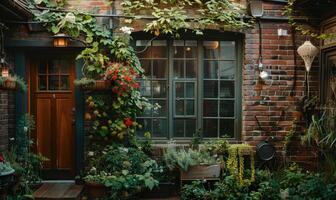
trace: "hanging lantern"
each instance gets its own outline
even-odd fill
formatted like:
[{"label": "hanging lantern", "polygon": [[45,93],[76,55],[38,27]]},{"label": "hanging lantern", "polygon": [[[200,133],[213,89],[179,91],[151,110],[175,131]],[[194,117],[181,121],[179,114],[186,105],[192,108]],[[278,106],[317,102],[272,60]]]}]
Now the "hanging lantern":
[{"label": "hanging lantern", "polygon": [[58,33],[60,34],[55,34],[57,35],[53,36],[53,43],[54,47],[66,47],[68,46],[68,42],[69,36],[66,35],[62,33]]},{"label": "hanging lantern", "polygon": [[9,77],[9,68],[6,64],[5,58],[3,57],[4,58],[0,58],[0,62],[1,76],[4,77]]},{"label": "hanging lantern", "polygon": [[263,15],[264,10],[263,9],[263,4],[262,0],[251,0],[249,1],[250,7],[250,11],[252,16],[255,17],[262,17]]},{"label": "hanging lantern", "polygon": [[318,53],[318,48],[313,45],[310,41],[305,41],[304,44],[299,47],[297,51],[298,53],[302,58],[304,60],[306,71],[309,72],[310,70],[314,59]]}]

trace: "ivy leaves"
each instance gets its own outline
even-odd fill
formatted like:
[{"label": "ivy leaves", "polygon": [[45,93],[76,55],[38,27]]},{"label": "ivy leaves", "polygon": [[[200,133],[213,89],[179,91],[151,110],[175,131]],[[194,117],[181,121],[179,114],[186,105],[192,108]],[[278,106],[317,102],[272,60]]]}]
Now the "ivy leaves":
[{"label": "ivy leaves", "polygon": [[144,30],[152,33],[156,35],[163,34],[173,35],[174,36],[179,37],[179,31],[183,30],[192,29],[197,34],[202,34],[202,30],[214,25],[220,27],[227,29],[244,29],[252,26],[253,20],[244,20],[244,9],[239,5],[228,0],[164,0],[158,1],[148,0],[144,1],[134,0],[124,0],[121,5],[122,5],[124,13],[129,18],[124,21],[127,23],[131,23],[135,20],[140,19],[143,14],[152,17],[153,19],[145,25]]}]

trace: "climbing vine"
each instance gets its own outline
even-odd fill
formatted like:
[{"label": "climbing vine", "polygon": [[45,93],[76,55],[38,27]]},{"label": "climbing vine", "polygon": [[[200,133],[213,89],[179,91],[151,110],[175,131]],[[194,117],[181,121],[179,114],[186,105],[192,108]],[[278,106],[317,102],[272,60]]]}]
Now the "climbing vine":
[{"label": "climbing vine", "polygon": [[336,38],[336,33],[319,33],[313,30],[306,27],[299,23],[295,20],[295,16],[299,15],[295,12],[295,6],[296,2],[298,2],[301,0],[288,0],[286,7],[285,5],[284,13],[288,18],[288,22],[291,26],[295,28],[295,30],[299,32],[304,35],[319,39],[325,39]]},{"label": "climbing vine", "polygon": [[179,37],[179,31],[185,31],[189,29],[193,30],[196,34],[202,34],[204,29],[214,26],[227,30],[238,30],[250,27],[254,21],[250,19],[246,19],[245,11],[242,6],[229,0],[207,0],[203,1],[199,0],[148,0],[144,1],[132,0],[125,0],[121,3],[124,14],[128,17],[124,22],[131,24],[135,21],[140,18],[141,14],[145,14],[150,19],[148,23],[145,24],[144,30],[158,35],[162,33],[176,36]]}]

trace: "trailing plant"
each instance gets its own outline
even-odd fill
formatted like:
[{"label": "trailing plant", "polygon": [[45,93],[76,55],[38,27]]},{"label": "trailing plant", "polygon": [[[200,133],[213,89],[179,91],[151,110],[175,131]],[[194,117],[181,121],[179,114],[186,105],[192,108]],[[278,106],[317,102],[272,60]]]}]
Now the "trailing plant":
[{"label": "trailing plant", "polygon": [[224,0],[220,1],[216,0],[195,1],[187,0],[181,0],[177,1],[173,0],[147,1],[123,0],[122,4],[123,12],[128,18],[124,21],[127,23],[131,23],[141,18],[142,14],[146,14],[151,20],[145,24],[144,30],[155,34],[156,35],[164,34],[171,35],[178,37],[180,32],[189,29],[193,30],[197,34],[203,34],[202,30],[210,27],[214,25],[225,30],[231,30],[233,29],[238,30],[251,27],[252,20],[244,20],[245,14],[245,10],[240,5],[228,0]]},{"label": "trailing plant", "polygon": [[[246,144],[234,144],[229,146],[228,150],[229,156],[228,154],[227,164],[227,168],[231,175],[233,175],[239,182],[242,185],[246,183],[250,183],[255,181],[255,170],[254,155],[254,151],[252,147]],[[244,177],[245,173],[244,166],[244,155],[249,155],[250,157],[250,164],[251,174],[249,179],[245,179]]]},{"label": "trailing plant", "polygon": [[8,77],[4,77],[0,76],[0,86],[5,86],[5,84],[7,81],[11,82],[15,82],[15,83],[18,87],[20,90],[25,91],[27,90],[27,86],[23,78],[17,75],[12,75]]}]

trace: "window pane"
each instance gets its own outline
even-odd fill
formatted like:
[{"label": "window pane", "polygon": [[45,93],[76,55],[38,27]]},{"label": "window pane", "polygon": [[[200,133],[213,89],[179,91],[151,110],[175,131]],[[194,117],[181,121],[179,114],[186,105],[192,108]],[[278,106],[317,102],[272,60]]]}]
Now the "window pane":
[{"label": "window pane", "polygon": [[217,79],[218,77],[218,61],[204,61],[204,78],[209,79]]},{"label": "window pane", "polygon": [[234,98],[235,94],[234,85],[234,81],[221,81],[220,86],[221,84],[220,93],[220,97],[223,98]]},{"label": "window pane", "polygon": [[144,81],[140,81],[140,91],[143,96],[147,97],[151,97],[152,93],[151,92],[151,82],[146,80],[142,80]]},{"label": "window pane", "polygon": [[166,96],[166,81],[154,81],[152,82],[153,86],[153,97],[156,98],[165,98]]},{"label": "window pane", "polygon": [[59,88],[59,76],[50,75],[49,78],[49,90],[58,90]]},{"label": "window pane", "polygon": [[175,80],[177,78],[183,78],[184,76],[184,61],[182,60],[183,61],[179,60],[174,60],[174,76]]},{"label": "window pane", "polygon": [[145,77],[146,76],[149,78],[151,78],[152,71],[151,68],[151,61],[149,60],[140,60],[141,65],[144,70]]},{"label": "window pane", "polygon": [[168,72],[167,64],[166,60],[153,60],[153,78],[167,78],[167,70]]},{"label": "window pane", "polygon": [[58,74],[59,72],[59,65],[58,67],[57,62],[51,61],[49,61],[48,71],[49,69],[48,73],[51,74]]},{"label": "window pane", "polygon": [[69,74],[69,64],[68,60],[61,59],[63,60],[55,60],[55,64],[58,65],[60,72],[60,73],[65,74]]},{"label": "window pane", "polygon": [[167,136],[167,120],[165,119],[153,119],[153,136],[156,137],[163,137]]},{"label": "window pane", "polygon": [[61,76],[60,90],[69,90],[69,76]]},{"label": "window pane", "polygon": [[204,98],[218,98],[218,81],[204,81]]},{"label": "window pane", "polygon": [[220,121],[220,136],[223,137],[228,137],[233,138],[234,136],[234,120],[228,119],[223,119],[221,120]]},{"label": "window pane", "polygon": [[167,56],[167,42],[163,40],[154,40],[152,45],[152,58],[166,58]]},{"label": "window pane", "polygon": [[157,109],[158,110],[153,110],[153,116],[156,117],[163,117],[167,116],[167,101],[165,100],[157,100],[152,102],[155,104],[156,103],[160,105],[161,108]]},{"label": "window pane", "polygon": [[196,78],[196,71],[197,65],[196,61],[191,60],[187,60],[189,61],[186,61],[186,78]]},{"label": "window pane", "polygon": [[233,61],[221,61],[220,64],[220,68],[219,73],[220,79],[234,79],[235,77],[235,62]]},{"label": "window pane", "polygon": [[174,49],[174,58],[184,58],[184,47],[182,46],[177,46],[173,47]]},{"label": "window pane", "polygon": [[205,41],[203,42],[204,52],[204,58],[207,59],[218,59],[219,57],[219,42],[217,41]]},{"label": "window pane", "polygon": [[152,124],[152,120],[150,119],[143,119],[139,118],[141,119],[137,119],[137,121],[141,126],[142,124],[142,128],[139,128],[137,131],[138,135],[142,137],[143,137],[145,132],[151,132],[152,130],[151,131]]},{"label": "window pane", "polygon": [[220,42],[221,54],[221,59],[224,59],[231,60],[235,59],[235,42],[233,41],[222,41]]},{"label": "window pane", "polygon": [[186,98],[194,98],[195,96],[195,83],[191,82],[186,82]]},{"label": "window pane", "polygon": [[135,49],[139,58],[150,58],[151,56],[151,48],[150,46],[151,44],[149,40],[137,40],[136,43],[136,47]]},{"label": "window pane", "polygon": [[216,100],[204,100],[203,103],[203,116],[206,117],[218,117],[218,101]]},{"label": "window pane", "polygon": [[45,74],[48,72],[46,70],[47,66],[45,62],[40,62],[38,68],[38,73],[41,74]]},{"label": "window pane", "polygon": [[176,98],[184,98],[184,82],[177,82],[175,83],[176,91]]},{"label": "window pane", "polygon": [[195,115],[195,101],[193,100],[186,100],[186,115]]},{"label": "window pane", "polygon": [[196,131],[196,120],[194,119],[187,119],[186,121],[185,119],[186,133],[186,137],[193,137],[193,135]]},{"label": "window pane", "polygon": [[224,100],[220,101],[220,116],[223,117],[234,117],[234,101],[222,101]]},{"label": "window pane", "polygon": [[218,126],[217,121],[219,120],[215,119],[204,119],[203,122],[203,136],[206,137],[218,137],[217,133],[218,131]]},{"label": "window pane", "polygon": [[46,76],[38,76],[38,89],[41,90],[47,90],[47,85]]},{"label": "window pane", "polygon": [[175,110],[176,114],[174,115],[184,115],[184,100],[179,100],[175,101],[176,106]]},{"label": "window pane", "polygon": [[195,40],[187,40],[185,43],[185,57],[188,58],[197,58],[197,41]]},{"label": "window pane", "polygon": [[180,119],[175,119],[174,122],[174,134],[173,132],[174,137],[184,137],[184,120]]}]

